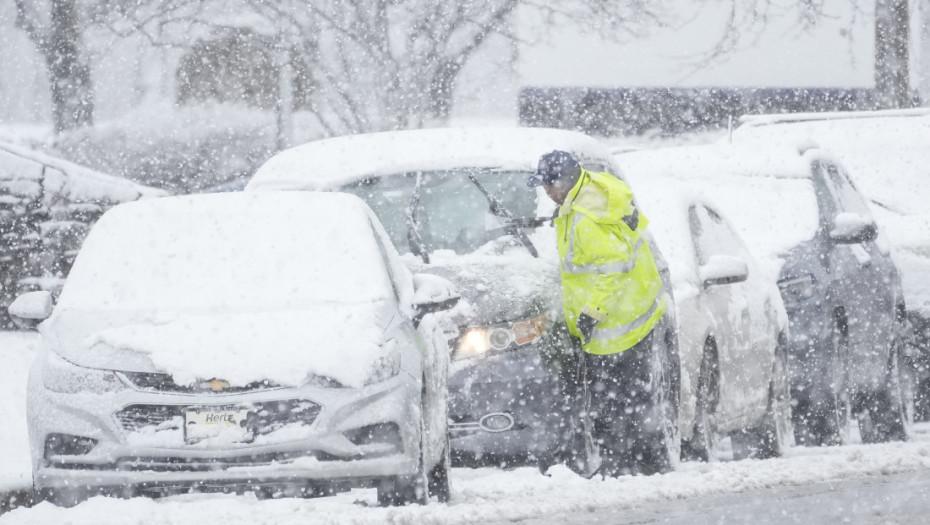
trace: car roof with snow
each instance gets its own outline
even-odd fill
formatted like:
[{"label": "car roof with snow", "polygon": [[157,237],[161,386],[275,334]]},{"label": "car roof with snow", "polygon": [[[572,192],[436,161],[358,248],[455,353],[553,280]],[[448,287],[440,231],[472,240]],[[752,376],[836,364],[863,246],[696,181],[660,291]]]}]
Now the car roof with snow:
[{"label": "car roof with snow", "polygon": [[443,128],[396,131],[343,136],[310,142],[278,153],[258,169],[245,189],[293,189],[316,190],[335,189],[366,178],[410,172],[466,168],[481,168],[508,171],[534,171],[541,155],[554,149],[569,150],[584,164],[594,162],[602,164],[611,162],[611,154],[600,141],[578,132],[539,128],[493,127]]},{"label": "car roof with snow", "polygon": [[60,195],[72,201],[85,202],[105,200],[115,203],[131,201],[144,197],[152,197],[168,195],[165,191],[135,183],[123,178],[105,174],[46,154],[0,141],[0,180],[25,180],[40,181],[46,195]]},{"label": "car roof with snow", "polygon": [[[811,162],[818,158],[830,158],[825,151],[813,149],[801,153],[790,148],[744,148],[721,144],[711,144],[635,151],[616,156],[617,162],[633,185],[634,193],[645,197],[656,188],[675,188],[675,181],[681,181],[685,190],[704,193],[713,200],[715,210],[721,213],[739,234],[765,271],[774,279],[782,265],[781,255],[798,244],[814,237],[820,225],[818,206],[811,178]],[[655,213],[644,207],[647,216],[654,220]]]},{"label": "car roof with snow", "polygon": [[788,146],[805,142],[815,144],[831,151],[841,160],[854,182],[865,195],[883,208],[902,214],[918,214],[927,212],[926,202],[930,201],[930,108],[916,109],[841,113],[781,115],[758,115],[741,119],[743,124],[733,131],[733,142],[749,147],[753,144]]}]

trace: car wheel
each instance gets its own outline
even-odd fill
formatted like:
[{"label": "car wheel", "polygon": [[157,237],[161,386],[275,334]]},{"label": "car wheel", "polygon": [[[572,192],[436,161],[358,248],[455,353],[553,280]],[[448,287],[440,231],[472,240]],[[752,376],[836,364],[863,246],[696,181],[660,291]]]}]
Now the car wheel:
[{"label": "car wheel", "polygon": [[867,396],[861,411],[857,416],[860,433],[863,443],[880,443],[894,441],[903,441],[907,439],[908,428],[914,414],[906,409],[910,404],[905,398],[906,389],[902,385],[899,364],[899,344],[894,342],[890,353],[886,376],[885,388],[880,391]]},{"label": "car wheel", "polygon": [[692,460],[708,462],[716,460],[717,436],[716,412],[719,399],[719,387],[718,368],[713,340],[708,340],[705,344],[704,356],[701,363],[695,406],[695,419],[691,438],[682,440],[681,455],[681,460]]},{"label": "car wheel", "polygon": [[660,341],[657,333],[651,359],[652,386],[652,402],[653,410],[646,410],[658,421],[643,421],[643,427],[656,426],[655,432],[645,433],[636,441],[632,451],[633,472],[646,475],[659,474],[672,471],[679,462],[681,454],[681,442],[678,427],[678,398],[679,386],[675,380],[679,376],[671,368],[678,365],[677,359],[673,359],[671,344],[667,336]]},{"label": "car wheel", "polygon": [[449,473],[451,466],[451,449],[447,428],[438,429],[445,435],[445,445],[438,462],[427,471],[426,463],[426,448],[427,440],[425,415],[427,411],[426,402],[426,378],[423,379],[424,390],[421,396],[420,449],[417,473],[412,476],[396,476],[384,479],[379,484],[377,488],[377,500],[379,506],[401,506],[411,504],[427,504],[429,495],[435,497],[441,502],[447,502],[451,493],[449,477]]},{"label": "car wheel", "polygon": [[758,426],[742,430],[731,435],[734,461],[750,458],[763,459],[782,457],[790,444],[790,439],[793,433],[791,403],[788,381],[786,343],[780,337],[780,343],[774,357],[772,379],[769,386],[767,409]]},{"label": "car wheel", "polygon": [[89,496],[89,492],[86,488],[80,487],[63,487],[59,488],[51,488],[41,489],[39,492],[40,499],[51,503],[57,506],[66,508],[73,507],[87,500]]}]

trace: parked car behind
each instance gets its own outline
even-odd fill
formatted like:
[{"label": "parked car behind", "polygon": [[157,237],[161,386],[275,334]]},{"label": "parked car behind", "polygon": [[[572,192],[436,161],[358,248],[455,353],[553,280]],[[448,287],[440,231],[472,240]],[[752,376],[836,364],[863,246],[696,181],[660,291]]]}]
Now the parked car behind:
[{"label": "parked car behind", "polygon": [[850,176],[870,202],[877,222],[888,235],[895,261],[900,268],[909,325],[909,341],[918,381],[916,393],[917,415],[922,419],[930,419],[930,209],[927,205],[930,200],[930,108],[900,110],[784,115],[762,115],[743,118],[739,127],[733,132],[733,141],[743,144],[754,143],[793,145],[805,142],[814,142],[837,154],[849,171]]},{"label": "parked car behind", "polygon": [[824,150],[815,148],[802,150],[755,145],[746,147],[717,144],[630,153],[620,156],[621,165],[634,172],[666,174],[706,188],[759,259],[766,279],[777,280],[789,319],[789,369],[795,433],[798,443],[823,445],[844,442],[850,410],[857,417],[863,441],[872,442],[905,439],[907,417],[898,372],[900,354],[898,313],[904,308],[901,281],[890,255],[889,243],[875,223],[866,202],[849,179],[844,168]]},{"label": "parked car behind", "polygon": [[[555,148],[573,153],[585,169],[619,174],[609,152],[597,141],[580,133],[536,128],[469,128],[421,130],[354,135],[312,142],[277,154],[258,170],[245,191],[290,189],[344,191],[358,195],[373,207],[410,269],[439,273],[457,284],[468,306],[452,324],[453,362],[449,382],[452,449],[462,460],[538,461],[545,467],[565,450],[563,445],[577,437],[580,394],[561,397],[574,381],[576,349],[566,330],[562,314],[556,240],[548,219],[556,207],[540,189],[527,188],[525,176],[535,171],[539,157]],[[678,460],[678,437],[672,436],[677,418],[677,350],[670,348],[669,369],[674,371],[668,401],[661,403],[668,422],[650,442],[668,462]],[[589,472],[596,460],[583,454],[576,467]],[[661,268],[665,268],[655,244],[651,246]]]},{"label": "parked car behind", "polygon": [[731,436],[734,459],[780,457],[793,439],[787,369],[788,318],[775,281],[762,272],[738,233],[705,193],[681,179],[657,175],[644,163],[621,166],[643,206],[650,211],[650,227],[668,262],[676,302],[681,365],[680,426],[683,458],[707,461],[715,458],[718,436]]},{"label": "parked car behind", "polygon": [[0,144],[0,253],[0,327],[13,328],[5,309],[20,292],[40,289],[58,292],[88,230],[104,211],[117,204],[143,198],[167,195],[164,191],[140,185],[119,177],[109,176],[69,162],[7,143]]},{"label": "parked car behind", "polygon": [[457,298],[449,282],[431,275],[412,276],[400,261],[378,219],[360,199],[347,195],[290,192],[172,197],[122,205],[106,213],[88,236],[54,309],[49,292],[31,292],[19,297],[9,309],[22,323],[40,321],[41,349],[29,376],[27,412],[36,490],[54,501],[69,504],[95,492],[164,493],[192,490],[254,491],[265,496],[318,494],[349,486],[375,486],[381,505],[425,501],[426,493],[448,499],[448,448],[445,388],[449,349],[430,312],[451,306]]}]

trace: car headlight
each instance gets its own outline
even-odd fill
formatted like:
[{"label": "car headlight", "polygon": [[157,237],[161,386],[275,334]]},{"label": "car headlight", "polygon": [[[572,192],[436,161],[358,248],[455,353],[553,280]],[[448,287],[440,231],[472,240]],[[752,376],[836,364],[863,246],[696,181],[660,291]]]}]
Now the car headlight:
[{"label": "car headlight", "polygon": [[535,318],[511,323],[504,323],[483,327],[469,327],[459,339],[454,356],[455,360],[479,356],[491,352],[498,352],[525,345],[537,340],[544,334],[548,318],[544,315]]},{"label": "car headlight", "polygon": [[401,354],[390,341],[385,346],[386,354],[380,357],[373,362],[368,377],[365,382],[365,386],[385,381],[399,374],[401,367]]},{"label": "car headlight", "polygon": [[120,391],[126,387],[113,371],[83,367],[74,364],[64,359],[53,352],[49,352],[43,367],[42,377],[45,388],[53,392],[70,394],[81,393],[108,393]]},{"label": "car headlight", "polygon": [[805,275],[800,277],[779,281],[778,286],[786,306],[795,305],[813,296],[813,277],[810,275]]}]

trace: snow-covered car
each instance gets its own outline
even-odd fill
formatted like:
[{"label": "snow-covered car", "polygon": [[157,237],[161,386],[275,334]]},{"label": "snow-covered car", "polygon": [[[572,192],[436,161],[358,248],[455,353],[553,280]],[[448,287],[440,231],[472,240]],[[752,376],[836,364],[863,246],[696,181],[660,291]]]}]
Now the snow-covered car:
[{"label": "snow-covered car", "polygon": [[733,131],[732,140],[739,143],[794,144],[813,142],[837,155],[849,171],[849,175],[869,201],[877,222],[887,234],[892,244],[893,257],[901,272],[911,343],[916,352],[911,352],[919,380],[916,398],[917,414],[922,419],[930,419],[930,208],[927,204],[930,200],[930,108],[861,112],[799,114],[791,115],[761,115],[743,118],[741,125]]},{"label": "snow-covered car", "polygon": [[668,263],[676,301],[681,369],[681,383],[679,419],[683,459],[714,460],[718,437],[730,436],[734,459],[780,457],[792,440],[791,413],[787,371],[788,319],[776,282],[759,269],[758,264],[738,234],[706,193],[678,178],[658,176],[644,164],[635,166],[621,166],[640,202],[650,213],[650,228]]},{"label": "snow-covered car", "polygon": [[[561,310],[561,292],[555,234],[549,220],[556,207],[540,188],[528,188],[524,178],[535,170],[540,156],[554,149],[571,151],[588,170],[618,173],[609,152],[600,142],[581,133],[538,128],[488,128],[414,130],[345,136],[308,143],[277,154],[257,171],[245,191],[290,189],[344,191],[361,196],[377,214],[410,269],[439,274],[456,283],[465,301],[448,327],[453,344],[453,360],[449,382],[452,453],[465,460],[493,458],[502,462],[527,459],[547,464],[557,457],[581,425],[567,420],[578,416],[581,394],[563,396],[575,382],[574,345],[567,332]],[[650,441],[671,447],[677,461],[677,437]],[[677,350],[671,349],[670,368],[677,369]],[[658,247],[652,249],[660,266],[664,267]]]},{"label": "snow-covered car", "polygon": [[171,493],[182,490],[254,491],[264,496],[317,494],[353,486],[376,486],[379,504],[425,501],[427,493],[447,499],[449,459],[445,390],[449,349],[432,311],[454,306],[455,288],[441,277],[409,274],[371,210],[357,197],[342,194],[271,192],[262,194],[237,193],[165,198],[120,205],[106,213],[88,236],[56,305],[43,290],[24,294],[11,305],[11,313],[23,323],[40,321],[41,349],[29,376],[27,411],[36,489],[54,501],[69,504],[91,493]]},{"label": "snow-covered car", "polygon": [[19,293],[41,289],[58,292],[88,230],[102,213],[114,205],[139,199],[167,195],[164,191],[134,183],[122,178],[104,174],[43,153],[0,141],[0,268],[0,327],[13,328],[5,309]]},{"label": "snow-covered car", "polygon": [[766,277],[777,281],[789,319],[789,373],[793,408],[792,416],[797,442],[804,444],[834,444],[846,440],[850,411],[857,418],[862,439],[868,443],[906,438],[906,391],[901,388],[898,364],[901,352],[899,312],[903,311],[903,294],[899,275],[890,253],[890,244],[876,224],[865,201],[849,179],[844,168],[825,150],[733,145],[725,143],[664,149],[623,154],[618,158],[623,169],[675,177],[703,187],[725,213],[758,260]]}]

